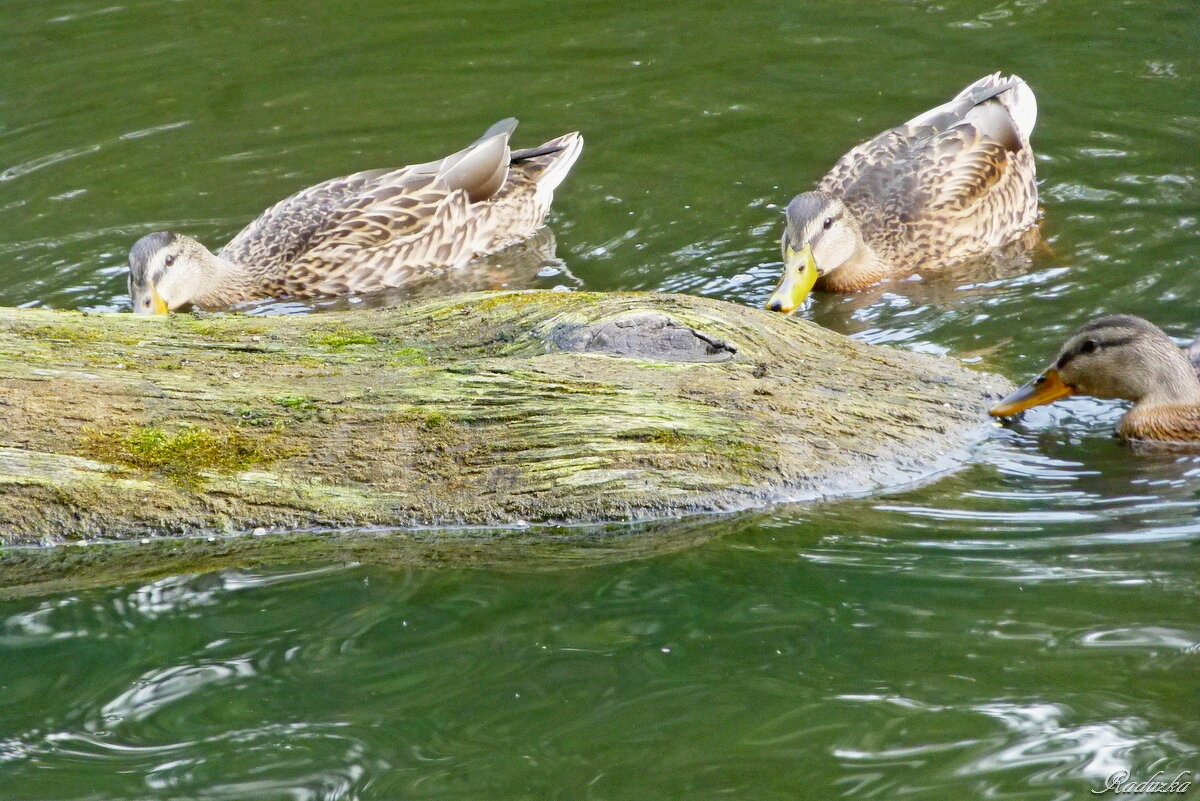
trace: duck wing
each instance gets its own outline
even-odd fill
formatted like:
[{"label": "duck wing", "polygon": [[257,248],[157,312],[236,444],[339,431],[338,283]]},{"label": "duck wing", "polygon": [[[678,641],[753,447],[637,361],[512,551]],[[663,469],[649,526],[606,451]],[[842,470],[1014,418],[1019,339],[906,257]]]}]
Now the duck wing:
[{"label": "duck wing", "polygon": [[1037,195],[1034,159],[1028,147],[1013,149],[1005,142],[992,137],[974,123],[965,122],[949,130],[937,133],[922,143],[915,160],[920,164],[910,193],[906,195],[902,217],[909,242],[924,243],[929,253],[937,253],[949,261],[972,257],[987,250],[1004,246],[1037,223]]},{"label": "duck wing", "polygon": [[926,150],[937,135],[969,123],[984,137],[1004,143],[1011,151],[1026,147],[1036,121],[1036,101],[1027,84],[1017,76],[1005,78],[999,73],[984,77],[964,89],[951,101],[921,114],[905,123],[887,130],[843,155],[820,183],[818,188],[838,194],[865,178],[880,181],[879,173],[902,172],[916,153]]},{"label": "duck wing", "polygon": [[904,218],[910,221],[951,212],[968,217],[985,210],[989,200],[1020,165],[1017,155],[1004,144],[990,137],[973,124],[963,123],[951,129],[914,141],[910,153],[911,163],[915,168],[910,180],[902,182],[910,189]]},{"label": "duck wing", "polygon": [[470,146],[439,160],[391,170],[371,170],[317,184],[273,205],[222,249],[222,256],[262,275],[265,282],[291,295],[311,295],[329,280],[346,284],[340,291],[366,291],[390,285],[384,272],[369,281],[361,268],[369,264],[377,271],[397,258],[409,264],[458,264],[475,244],[463,229],[471,203],[489,200],[504,184],[509,172],[510,151],[507,142],[516,125],[515,118],[499,122]]},{"label": "duck wing", "polygon": [[[998,74],[977,81],[952,100],[880,135],[848,152],[822,180],[818,188],[838,196],[857,213],[866,239],[884,247],[898,260],[902,254],[919,263],[926,254],[937,254],[944,262],[957,260],[1005,244],[1037,222],[1035,167],[1024,124],[1031,128],[1037,112],[1028,88],[1019,78],[1002,79]],[[1009,99],[1027,92],[1031,101],[1019,106]],[[1020,122],[1009,107],[1018,107]]]},{"label": "duck wing", "polygon": [[376,169],[331,179],[300,191],[271,206],[230,240],[219,252],[222,257],[236,264],[271,271],[281,271],[305,250],[311,237],[325,226],[327,222],[365,189],[374,185],[392,170]]},{"label": "duck wing", "polygon": [[468,193],[461,189],[448,190],[433,176],[418,187],[408,183],[403,194],[370,203],[321,237],[320,241],[289,266],[285,282],[285,294],[300,296],[369,292],[401,285],[417,275],[427,275],[461,266],[476,256],[477,225]]},{"label": "duck wing", "polygon": [[1018,76],[1006,76],[998,72],[980,79],[965,88],[951,101],[922,113],[901,126],[916,129],[927,127],[937,130],[947,130],[963,122],[975,123],[985,134],[997,139],[1008,135],[999,129],[1014,126],[1018,138],[1027,142],[1031,138],[1037,116],[1036,98],[1027,83]]}]

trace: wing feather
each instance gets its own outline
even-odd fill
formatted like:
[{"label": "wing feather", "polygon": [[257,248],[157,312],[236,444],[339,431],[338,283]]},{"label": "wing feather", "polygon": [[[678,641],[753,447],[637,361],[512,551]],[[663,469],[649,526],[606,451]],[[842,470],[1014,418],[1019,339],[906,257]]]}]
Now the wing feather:
[{"label": "wing feather", "polygon": [[424,275],[462,265],[474,258],[530,236],[545,219],[554,190],[579,155],[583,139],[571,133],[534,148],[513,153],[508,144],[517,120],[508,118],[495,124],[473,144],[440,160],[389,170],[371,170],[329,180],[294,194],[266,210],[222,249],[221,256],[248,270],[258,288],[251,294],[306,296],[370,291],[406,283],[418,271]]},{"label": "wing feather", "polygon": [[375,169],[328,180],[295,193],[267,209],[230,240],[220,251],[221,256],[236,264],[254,265],[265,270],[279,270],[288,264],[307,248],[310,238],[329,224],[330,216],[335,216],[350,201],[391,171],[384,169]]},{"label": "wing feather", "polygon": [[979,202],[999,183],[1010,168],[1007,148],[1003,144],[981,136],[973,125],[961,125],[948,131],[942,132],[922,142],[916,157],[929,168],[922,171],[927,180],[919,187],[917,199],[925,208],[913,210],[914,214],[927,211],[938,212],[959,212],[968,211]]},{"label": "wing feather", "polygon": [[928,125],[902,125],[884,132],[847,153],[822,180],[818,188],[841,198],[856,214],[865,233],[887,258],[905,267],[913,266],[935,252],[945,262],[956,261],[1011,242],[1013,235],[1035,224],[1037,211],[1034,160],[1026,142],[1015,143],[1009,135],[1000,141],[982,132],[972,119],[991,120],[968,112],[964,120],[945,130]]},{"label": "wing feather", "polygon": [[[312,235],[306,249],[287,266],[288,283],[294,285],[311,282],[314,275],[323,275],[322,281],[348,282],[342,291],[368,291],[360,288],[369,281],[360,270],[365,264],[383,270],[389,266],[380,254],[408,252],[412,243],[444,234],[448,226],[437,217],[449,198],[455,197],[458,205],[470,203],[465,190],[449,188],[435,176],[425,174],[409,175],[402,171],[385,177],[385,181],[356,196],[327,220],[326,227]],[[381,274],[376,277],[376,284],[385,277]],[[407,250],[393,247],[406,244]]]}]

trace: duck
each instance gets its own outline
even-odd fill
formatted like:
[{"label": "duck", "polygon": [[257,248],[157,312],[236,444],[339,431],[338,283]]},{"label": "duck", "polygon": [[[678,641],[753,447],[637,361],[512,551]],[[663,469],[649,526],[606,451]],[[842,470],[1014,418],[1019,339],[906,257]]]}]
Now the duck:
[{"label": "duck", "polygon": [[508,142],[518,123],[514,117],[498,121],[471,145],[439,160],[392,169],[374,169],[334,178],[302,190],[271,206],[214,254],[193,237],[163,230],[141,237],[130,250],[128,286],[135,313],[166,313],[188,306],[215,310],[250,301],[287,297],[303,298],[370,292],[399,286],[463,267],[471,261],[529,238],[543,225],[556,191],[580,155],[584,139],[574,131],[529,149],[512,150]]},{"label": "duck", "polygon": [[1068,338],[1049,367],[988,411],[994,417],[1011,417],[1027,409],[1074,395],[1128,400],[1134,403],[1117,424],[1117,434],[1125,439],[1175,443],[1200,443],[1200,339],[1185,350],[1175,344],[1159,327],[1144,319],[1130,315],[1109,315],[1097,319],[1081,327]]},{"label": "duck", "polygon": [[786,208],[782,243],[785,272],[765,308],[791,315],[814,288],[825,291],[849,292],[923,268],[944,267],[963,263],[1019,240],[1039,223],[1035,162],[1029,140],[1038,117],[1035,95],[1022,78],[998,72],[975,81],[950,100],[874,137],[844,154],[813,190],[796,195]]}]

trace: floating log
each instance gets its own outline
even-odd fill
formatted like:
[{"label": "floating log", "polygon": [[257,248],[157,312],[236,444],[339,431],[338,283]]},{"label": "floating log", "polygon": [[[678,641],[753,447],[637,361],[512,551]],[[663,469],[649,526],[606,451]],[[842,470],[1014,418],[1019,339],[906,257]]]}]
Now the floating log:
[{"label": "floating log", "polygon": [[0,546],[275,529],[308,529],[353,526],[477,526],[660,518],[881,490],[947,470],[988,430],[985,409],[1011,385],[948,360],[860,343],[802,320],[710,299],[679,295],[534,291],[462,294],[398,308],[270,317],[226,314],[151,316],[0,309]]}]

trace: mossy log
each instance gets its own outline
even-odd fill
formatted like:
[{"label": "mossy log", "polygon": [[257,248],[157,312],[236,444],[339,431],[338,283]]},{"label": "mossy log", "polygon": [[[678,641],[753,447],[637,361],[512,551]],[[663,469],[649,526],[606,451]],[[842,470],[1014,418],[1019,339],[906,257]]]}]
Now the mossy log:
[{"label": "mossy log", "polygon": [[542,521],[612,521],[734,509],[892,487],[952,467],[988,427],[983,410],[1009,385],[951,361],[863,344],[807,322],[715,300],[674,295],[508,292],[460,295],[400,308],[292,316],[178,315],[164,317],[0,309],[0,545],[282,527],[508,525]]}]

